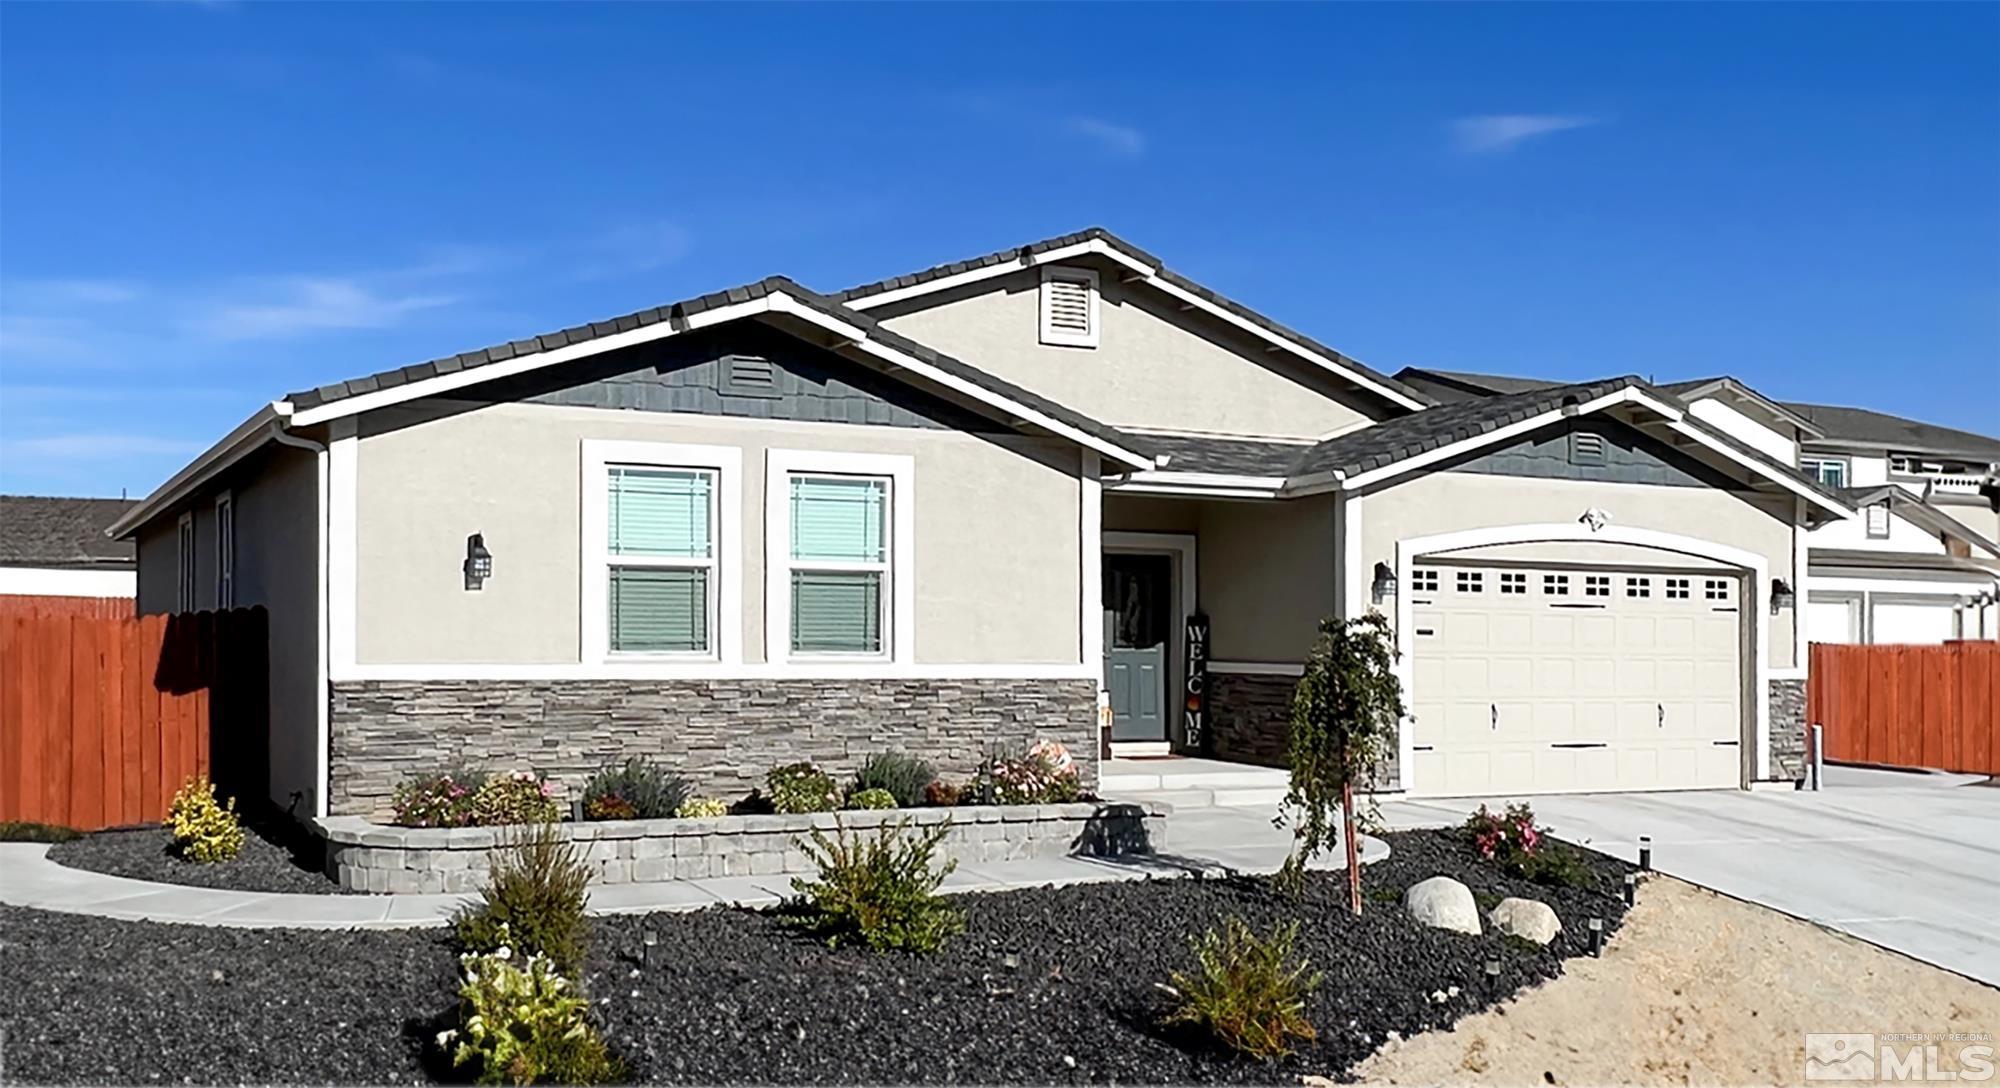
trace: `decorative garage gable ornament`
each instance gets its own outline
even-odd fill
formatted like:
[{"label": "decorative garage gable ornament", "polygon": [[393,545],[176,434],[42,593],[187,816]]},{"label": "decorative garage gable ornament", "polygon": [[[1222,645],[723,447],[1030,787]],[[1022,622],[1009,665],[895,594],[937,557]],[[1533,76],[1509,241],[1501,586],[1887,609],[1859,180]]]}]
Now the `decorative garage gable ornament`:
[{"label": "decorative garage gable ornament", "polygon": [[1578,520],[1593,533],[1600,531],[1611,519],[1611,514],[1594,506],[1587,509]]}]

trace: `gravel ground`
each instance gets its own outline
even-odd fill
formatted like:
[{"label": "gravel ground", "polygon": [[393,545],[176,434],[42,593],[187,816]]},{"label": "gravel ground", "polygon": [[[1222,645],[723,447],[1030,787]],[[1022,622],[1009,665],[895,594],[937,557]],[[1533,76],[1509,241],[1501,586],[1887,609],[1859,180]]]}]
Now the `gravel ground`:
[{"label": "gravel ground", "polygon": [[250,831],[237,858],[225,863],[204,864],[187,861],[170,854],[171,835],[162,827],[95,832],[72,841],[53,845],[46,856],[52,861],[79,869],[142,880],[238,891],[334,894],[345,891],[321,872],[299,863],[287,848]]},{"label": "gravel ground", "polygon": [[[1392,857],[1367,869],[1368,911],[1360,920],[1346,914],[1338,874],[1314,875],[1302,905],[1274,897],[1260,881],[1176,880],[1036,889],[965,897],[969,930],[937,957],[916,957],[822,948],[766,914],[729,910],[599,919],[587,982],[611,1042],[640,1081],[695,1084],[1040,1083],[1295,1083],[1298,1073],[1342,1074],[1391,1036],[1444,1027],[1518,989],[1554,976],[1584,947],[1584,919],[1597,914],[1614,928],[1624,912],[1618,897],[1509,882],[1447,833],[1391,833]],[[454,960],[440,930],[329,933],[234,930],[118,922],[0,907],[0,1012],[4,1012],[6,1077],[26,1082],[410,1082],[437,1068],[424,1043],[452,1010]],[[1261,1065],[1212,1051],[1201,1039],[1157,1027],[1165,997],[1153,985],[1190,962],[1189,939],[1233,913],[1264,929],[1291,916],[1305,919],[1298,947],[1327,978],[1308,1008],[1320,1039],[1280,1065]],[[1529,895],[1551,903],[1567,926],[1551,949],[1427,929],[1410,922],[1392,900],[1410,883],[1440,873],[1458,876],[1482,896]],[[1588,855],[1610,891],[1624,870],[1617,862]],[[644,931],[658,935],[653,968],[638,967]],[[1489,957],[1503,965],[1496,987],[1482,981]]]}]

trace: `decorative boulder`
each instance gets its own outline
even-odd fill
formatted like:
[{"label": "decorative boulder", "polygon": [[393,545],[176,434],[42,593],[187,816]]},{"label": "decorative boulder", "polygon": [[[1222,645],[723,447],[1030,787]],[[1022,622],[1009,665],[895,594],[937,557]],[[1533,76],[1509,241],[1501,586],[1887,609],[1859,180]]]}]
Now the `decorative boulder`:
[{"label": "decorative boulder", "polygon": [[1509,897],[1500,901],[1488,915],[1487,920],[1497,933],[1529,940],[1539,945],[1547,945],[1562,930],[1560,920],[1552,908],[1541,902],[1525,898]]},{"label": "decorative boulder", "polygon": [[1476,935],[1482,933],[1477,907],[1471,892],[1463,883],[1446,876],[1436,876],[1413,885],[1405,893],[1404,906],[1411,916],[1425,925]]}]

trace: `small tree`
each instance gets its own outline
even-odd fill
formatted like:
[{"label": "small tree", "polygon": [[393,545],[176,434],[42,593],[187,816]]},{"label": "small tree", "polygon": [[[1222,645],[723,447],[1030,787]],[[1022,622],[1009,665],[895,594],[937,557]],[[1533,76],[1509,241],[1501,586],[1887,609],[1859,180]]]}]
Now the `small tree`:
[{"label": "small tree", "polygon": [[1398,724],[1405,712],[1400,682],[1392,670],[1396,655],[1388,621],[1372,609],[1365,617],[1344,621],[1324,619],[1293,696],[1288,747],[1290,781],[1279,819],[1297,818],[1296,846],[1280,874],[1281,882],[1295,889],[1301,886],[1306,863],[1337,841],[1345,843],[1351,910],[1359,916],[1362,910],[1354,790],[1357,783],[1371,787],[1395,741]]}]

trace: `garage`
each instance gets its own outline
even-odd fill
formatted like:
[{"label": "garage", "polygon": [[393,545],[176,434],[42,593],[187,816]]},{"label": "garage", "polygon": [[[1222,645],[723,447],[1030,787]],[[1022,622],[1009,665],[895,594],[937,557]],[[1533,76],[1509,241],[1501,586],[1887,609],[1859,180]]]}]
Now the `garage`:
[{"label": "garage", "polygon": [[1412,568],[1413,785],[1425,795],[1468,796],[1527,793],[1735,788],[1742,780],[1743,623],[1740,576],[1726,571],[1438,562]]}]

